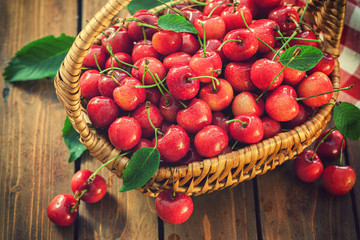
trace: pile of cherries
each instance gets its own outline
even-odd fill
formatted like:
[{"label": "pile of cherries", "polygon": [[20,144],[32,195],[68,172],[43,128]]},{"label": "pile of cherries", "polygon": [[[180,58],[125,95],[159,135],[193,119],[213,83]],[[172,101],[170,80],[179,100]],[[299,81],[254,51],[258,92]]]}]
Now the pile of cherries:
[{"label": "pile of cherries", "polygon": [[[334,58],[329,54],[324,52],[323,57],[317,65],[308,72],[285,67],[278,61],[284,47],[299,45],[319,46],[318,36],[312,30],[302,30],[303,23],[299,21],[299,13],[292,7],[284,4],[283,0],[240,0],[232,2],[228,0],[207,0],[201,7],[182,4],[177,4],[165,10],[163,14],[179,14],[186,17],[194,26],[198,34],[161,29],[157,24],[159,18],[146,10],[137,11],[131,18],[126,18],[121,26],[110,26],[103,33],[101,41],[91,47],[83,62],[83,72],[79,80],[82,99],[94,128],[108,136],[112,145],[123,151],[136,151],[144,147],[156,147],[160,153],[162,165],[182,165],[230,152],[235,149],[272,137],[285,129],[291,129],[307,121],[317,109],[331,100],[333,87],[328,75],[334,70]],[[184,194],[162,191],[156,201],[156,208],[159,215],[164,221],[176,224],[186,221],[191,215],[193,207],[191,198]],[[73,196],[60,195],[51,202],[48,209],[49,216],[55,223],[65,225],[71,222],[77,213],[76,200]],[[54,206],[62,206],[67,215],[51,215]],[[80,195],[89,182],[82,181],[87,177],[81,177],[81,183],[76,189]],[[92,191],[88,188],[88,192],[81,196],[82,201]],[[319,94],[323,95],[304,100],[302,99]],[[102,183],[101,192],[106,188],[106,184]],[[301,164],[297,164],[297,169],[301,169]],[[69,213],[70,205],[74,211]],[[61,221],[53,220],[61,217]],[[288,41],[290,36],[295,38]]]}]

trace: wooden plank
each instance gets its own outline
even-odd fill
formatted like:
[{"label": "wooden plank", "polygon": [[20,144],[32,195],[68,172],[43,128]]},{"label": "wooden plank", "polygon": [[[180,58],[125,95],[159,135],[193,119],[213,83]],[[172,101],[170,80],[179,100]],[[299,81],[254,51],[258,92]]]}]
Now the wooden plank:
[{"label": "wooden plank", "polygon": [[350,194],[339,197],[334,197],[325,191],[321,185],[321,180],[314,183],[305,183],[299,180],[295,174],[293,168],[293,161],[288,161],[274,170],[258,177],[259,206],[260,210],[261,227],[263,239],[356,239],[356,234]]},{"label": "wooden plank", "polygon": [[360,235],[360,224],[359,220],[360,216],[360,186],[359,181],[360,177],[359,172],[360,174],[360,141],[355,141],[347,139],[346,145],[347,155],[347,164],[354,168],[357,178],[352,192],[351,193],[353,196],[353,203],[354,213],[355,213],[357,217],[355,222],[359,237]]},{"label": "wooden plank", "polygon": [[[107,181],[109,186],[107,194],[104,199],[94,204],[80,204],[80,216],[78,226],[78,239],[158,239],[158,224],[157,215],[155,209],[155,202],[153,198],[147,197],[135,190],[125,193],[118,193],[122,185],[122,180],[110,173],[107,169],[103,169],[100,173]],[[90,20],[95,14],[106,2],[99,0],[88,4],[85,0],[83,3],[83,24],[86,24],[86,20]],[[87,169],[94,171],[102,164],[88,154],[81,159],[81,169]],[[123,12],[118,15],[126,14]]]},{"label": "wooden plank", "polygon": [[[0,102],[0,187],[1,191],[0,200],[0,239],[71,239],[73,235],[73,228],[63,228],[57,227],[48,220],[46,213],[47,205],[54,196],[60,193],[66,193],[70,191],[69,185],[74,169],[73,165],[67,164],[68,153],[62,139],[61,134],[65,113],[55,94],[52,79],[23,83],[5,84],[1,70],[0,79],[0,89],[3,93]],[[16,51],[29,42],[51,34],[58,36],[63,32],[74,36],[77,27],[69,22],[76,21],[76,2],[69,0],[60,1],[50,0],[6,0],[0,2],[0,16],[1,20],[0,33],[0,70],[4,68],[11,57],[15,55]]]},{"label": "wooden plank", "polygon": [[247,181],[233,188],[226,189],[208,194],[193,197],[194,209],[192,216],[185,223],[178,225],[173,225],[164,223],[164,231],[165,239],[173,240],[182,239],[257,239],[257,235],[255,209],[253,190],[253,181]]}]

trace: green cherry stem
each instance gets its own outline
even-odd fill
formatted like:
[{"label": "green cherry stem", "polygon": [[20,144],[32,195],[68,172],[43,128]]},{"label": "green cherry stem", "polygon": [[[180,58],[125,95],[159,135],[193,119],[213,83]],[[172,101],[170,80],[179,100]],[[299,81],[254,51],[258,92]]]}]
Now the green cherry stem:
[{"label": "green cherry stem", "polygon": [[[283,40],[285,43],[287,39],[285,38],[279,29],[278,28],[277,33],[281,36],[279,37],[275,37],[276,40]],[[291,46],[287,43],[286,47],[290,47]]]},{"label": "green cherry stem", "polygon": [[247,125],[247,123],[242,121],[238,119],[232,119],[225,122],[228,124],[232,122],[240,122],[242,125],[242,127],[246,127]]},{"label": "green cherry stem", "polygon": [[[149,85],[134,86],[134,88],[151,88],[159,86],[158,85],[156,82],[155,84]],[[159,84],[164,82],[166,79],[165,77],[164,79],[159,81]]]},{"label": "green cherry stem", "polygon": [[117,58],[114,54],[111,47],[109,45],[106,47],[111,57],[115,59],[118,64],[120,65],[122,64],[132,68],[138,69],[140,68],[136,66],[122,61]]},{"label": "green cherry stem", "polygon": [[154,126],[151,120],[150,113],[150,107],[151,103],[150,101],[146,101],[145,106],[146,111],[148,120],[152,128],[154,129],[155,133],[155,143],[154,150],[157,146],[158,142],[158,138],[157,136],[158,134],[163,135],[163,133],[159,131],[159,129]]},{"label": "green cherry stem", "polygon": [[[177,101],[185,108],[187,108],[187,105],[180,100],[174,97],[172,93],[167,89],[163,83],[163,81],[160,81],[159,77],[158,77],[157,73],[155,73],[155,77],[156,77],[160,84],[166,92],[170,95]],[[165,99],[165,96],[164,97]]]},{"label": "green cherry stem", "polygon": [[303,11],[302,15],[300,16],[299,23],[301,23],[305,13],[308,7],[309,2],[310,1],[306,0],[306,4]]},{"label": "green cherry stem", "polygon": [[149,24],[142,22],[140,22],[139,21],[138,26],[143,27],[147,27],[155,29],[159,31],[163,30],[162,29],[162,28]]},{"label": "green cherry stem", "polygon": [[331,90],[333,91],[324,92],[320,94],[315,95],[307,97],[305,97],[295,98],[296,101],[300,101],[315,97],[323,95],[330,93],[341,91],[350,89],[354,87],[354,86],[352,83],[350,86],[342,88]]},{"label": "green cherry stem", "polygon": [[[196,77],[188,78],[187,80],[191,81],[192,80],[197,79],[210,78],[212,79],[214,91],[217,91],[217,89],[216,86],[218,86],[220,86],[220,82],[219,81],[216,77],[210,76],[200,76]],[[216,85],[215,87],[215,83]]]},{"label": "green cherry stem", "polygon": [[341,143],[340,147],[341,145],[340,150],[340,160],[339,165],[342,166],[343,164],[342,165],[343,159],[343,144],[345,140],[345,139],[343,136]]},{"label": "green cherry stem", "polygon": [[[155,15],[160,12],[166,9],[167,7],[168,9],[168,5],[165,4],[165,7],[160,8],[152,13],[155,14]],[[172,2],[171,1],[170,6],[174,5],[178,3],[182,2],[182,0],[178,0],[180,1]]]},{"label": "green cherry stem", "polygon": [[273,55],[275,56],[271,59],[274,61],[276,57],[285,46],[293,39],[298,32],[296,31],[294,31],[294,32],[287,40],[282,46],[283,47],[280,47],[278,51]]},{"label": "green cherry stem", "polygon": [[227,43],[232,41],[240,43],[243,43],[243,40],[241,39],[229,39],[225,41],[218,47],[217,51],[221,51],[222,47]]},{"label": "green cherry stem", "polygon": [[232,145],[231,149],[234,150],[234,149],[238,143],[238,141],[234,141],[236,142]]},{"label": "green cherry stem", "polygon": [[192,2],[193,2],[200,5],[201,6],[205,6],[209,4],[207,3],[201,2],[196,0],[192,0]]},{"label": "green cherry stem", "polygon": [[168,8],[172,10],[189,21],[188,17],[183,14],[179,9],[175,8],[174,9],[171,5],[173,4],[169,5],[166,3],[160,0],[155,0],[158,2],[166,6],[166,8]]},{"label": "green cherry stem", "polygon": [[318,149],[321,144],[332,132],[336,130],[336,127],[332,127],[334,128],[331,128],[321,140],[316,146],[312,155],[310,158],[310,161],[312,161]]},{"label": "green cherry stem", "polygon": [[100,73],[102,70],[98,62],[96,52],[94,55],[94,59],[97,67]]},{"label": "green cherry stem", "polygon": [[[240,11],[241,16],[244,23],[247,29],[252,32],[252,31],[248,25],[243,14],[243,11]],[[270,49],[275,53],[277,52],[270,46],[261,39],[260,38],[256,36],[258,40]]]},{"label": "green cherry stem", "polygon": [[[319,39],[310,39],[300,38],[294,37],[293,40],[309,41],[312,42],[321,42],[321,40]],[[284,39],[286,40],[290,37],[275,37],[276,40],[279,40]]]},{"label": "green cherry stem", "polygon": [[[84,189],[81,194],[80,196],[76,196],[75,198],[76,200],[76,204],[70,209],[70,213],[71,213],[76,209],[80,202],[81,197],[87,192],[89,191],[86,189]],[[78,193],[77,191],[76,193]]]},{"label": "green cherry stem", "polygon": [[207,18],[210,18],[215,10],[221,6],[222,4],[226,2],[226,0],[223,1],[213,8],[209,14],[208,14]]},{"label": "green cherry stem", "polygon": [[126,155],[130,153],[130,151],[126,151],[128,152],[125,152],[117,156],[116,156],[108,161],[102,165],[89,177],[87,181],[90,182],[94,181],[94,180],[96,176],[101,170],[103,168],[118,158]]},{"label": "green cherry stem", "polygon": [[153,79],[161,94],[164,98],[166,104],[168,104],[168,102],[169,102],[164,93],[163,89],[162,89],[160,84],[161,80],[159,78],[159,82],[157,79],[153,74],[148,68],[146,64],[145,66],[145,71],[143,72],[148,72]]},{"label": "green cherry stem", "polygon": [[301,48],[299,47],[297,47],[294,52],[292,57],[291,58],[284,66],[275,77],[266,89],[257,97],[255,101],[258,102],[261,97],[266,93],[275,81],[277,78],[285,69],[295,58],[295,57],[299,55],[301,51]]},{"label": "green cherry stem", "polygon": [[206,52],[206,41],[205,28],[203,22],[199,21],[200,25],[202,26],[203,34],[203,57],[207,57]]},{"label": "green cherry stem", "polygon": [[117,70],[121,71],[125,73],[129,76],[131,77],[131,74],[125,70],[121,68],[116,67],[113,67],[105,69],[100,72],[100,73],[104,74],[102,73],[107,72],[113,70]]}]

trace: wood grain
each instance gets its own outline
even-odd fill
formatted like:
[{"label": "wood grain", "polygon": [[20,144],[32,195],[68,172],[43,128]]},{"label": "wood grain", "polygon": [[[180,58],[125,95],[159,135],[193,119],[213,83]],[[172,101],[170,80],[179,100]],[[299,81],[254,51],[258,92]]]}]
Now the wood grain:
[{"label": "wood grain", "polygon": [[352,209],[351,199],[349,194],[341,197],[333,197],[322,188],[321,181],[313,183],[305,183],[300,181],[296,176],[293,169],[293,162],[289,161],[275,170],[258,177],[259,204],[263,239],[356,239],[356,232]]},{"label": "wood grain", "polygon": [[207,239],[257,239],[257,235],[255,209],[252,180],[240,184],[234,188],[226,189],[209,194],[201,195],[197,197],[193,197],[194,209],[192,216],[185,223],[178,225],[164,224],[165,239],[173,240],[182,239]]},{"label": "wood grain", "polygon": [[69,0],[60,1],[50,0],[16,0],[12,1],[1,1],[0,6],[1,23],[0,28],[0,66],[1,70],[0,83],[0,88],[3,94],[0,101],[0,187],[1,191],[0,200],[0,239],[70,239],[73,235],[73,227],[67,228],[58,228],[47,219],[46,208],[51,199],[57,194],[71,191],[69,186],[70,180],[74,170],[74,166],[67,163],[68,153],[61,136],[61,131],[65,115],[62,107],[57,99],[51,79],[23,83],[5,84],[2,74],[7,63],[23,45],[50,34],[58,36],[63,32],[73,36],[76,32],[76,26],[69,23],[76,20],[76,2]]}]

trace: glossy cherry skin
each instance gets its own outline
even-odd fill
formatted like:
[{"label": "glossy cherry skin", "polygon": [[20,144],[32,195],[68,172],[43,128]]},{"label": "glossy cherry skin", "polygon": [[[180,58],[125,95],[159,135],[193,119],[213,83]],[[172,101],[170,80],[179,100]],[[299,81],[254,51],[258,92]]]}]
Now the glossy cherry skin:
[{"label": "glossy cherry skin", "polygon": [[351,191],[355,183],[356,179],[356,175],[354,169],[350,166],[338,166],[333,165],[326,167],[323,173],[322,178],[323,185],[326,190],[333,195],[342,195],[346,194]]},{"label": "glossy cherry skin", "polygon": [[287,85],[294,86],[295,86],[303,80],[306,74],[306,71],[300,71],[292,68],[286,67],[284,70],[284,78],[283,83]]},{"label": "glossy cherry skin", "polygon": [[244,62],[231,62],[225,67],[224,76],[225,74],[225,79],[230,83],[233,88],[233,90],[238,92],[255,90],[255,86],[252,82],[250,76],[250,71],[252,66],[252,62],[251,61],[248,61]]},{"label": "glossy cherry skin", "polygon": [[176,117],[179,111],[183,109],[183,107],[173,96],[168,93],[165,93],[165,96],[168,101],[169,102],[166,102],[164,97],[162,97],[160,98],[159,109],[161,113],[165,120],[171,122],[175,123],[176,121]]},{"label": "glossy cherry skin", "polygon": [[149,40],[146,41],[146,42],[143,40],[136,42],[133,48],[131,58],[132,56],[132,62],[134,63],[138,61],[138,60],[146,57],[150,57],[154,58],[159,59],[161,55],[155,49],[151,41]]},{"label": "glossy cherry skin", "polygon": [[[134,65],[138,67],[138,69],[134,68],[132,69],[131,74],[132,76],[142,82],[142,80],[145,70],[145,65],[147,65],[148,69],[154,76],[154,78],[157,74],[161,81],[166,75],[166,70],[161,61],[155,58],[151,57],[146,57],[136,61]],[[144,81],[145,85],[148,85],[155,84],[155,81],[149,72],[146,72],[144,77]]]},{"label": "glossy cherry skin", "polygon": [[119,70],[109,70],[106,75],[104,75],[99,79],[98,84],[98,89],[101,95],[104,96],[108,97],[113,98],[113,92],[119,85],[122,81],[124,79],[129,76],[124,72]]},{"label": "glossy cherry skin", "polygon": [[[105,65],[105,67],[106,69],[114,67],[118,67],[126,70],[129,71],[130,67],[129,67],[124,64],[120,63],[120,66],[119,64],[114,57],[109,57],[106,62]],[[132,58],[129,54],[123,52],[119,52],[114,54],[117,59],[121,61],[126,63],[131,64],[133,63]]]},{"label": "glossy cherry skin", "polygon": [[96,96],[100,96],[101,95],[98,88],[98,84],[99,80],[102,76],[102,75],[98,70],[92,69],[91,70],[87,70],[83,73],[81,75],[79,81],[79,83],[81,94],[85,99],[89,100],[94,97]]},{"label": "glossy cherry skin", "polygon": [[233,89],[230,83],[224,79],[220,78],[218,80],[220,85],[216,85],[216,89],[215,91],[212,83],[208,83],[203,87],[201,89],[199,95],[200,99],[202,99],[206,101],[210,107],[212,111],[220,111],[225,109],[226,108],[230,105],[232,101],[234,96]]},{"label": "glossy cherry skin", "polygon": [[103,69],[105,65],[106,59],[106,53],[105,49],[100,46],[96,45],[92,45],[94,46],[91,46],[89,51],[85,57],[84,58],[83,63],[83,67],[92,68],[96,68],[97,70],[96,60],[95,62],[95,57],[96,55],[96,59],[101,69]]},{"label": "glossy cherry skin", "polygon": [[299,107],[299,110],[297,115],[296,116],[296,117],[289,121],[282,122],[282,126],[287,129],[292,129],[304,123],[309,119],[309,115],[307,112],[307,111],[303,105],[304,104],[298,103]]},{"label": "glossy cherry skin", "polygon": [[[251,79],[254,85],[258,88],[262,90],[269,88],[268,90],[272,90],[278,87],[282,82],[284,77],[284,73],[282,72],[277,78],[276,76],[281,70],[283,68],[281,64],[275,61],[263,58],[256,61],[252,66],[250,74]],[[275,78],[276,77],[276,79],[272,84],[272,82]]]},{"label": "glossy cherry skin", "polygon": [[[146,109],[146,103],[144,103],[140,105],[129,115],[134,118],[140,123],[142,130],[142,137],[144,138],[153,137],[155,132],[148,119],[148,117]],[[150,103],[149,109],[149,113],[151,121],[155,128],[159,128],[161,125],[163,121],[163,117],[160,112],[158,108],[154,105]]]},{"label": "glossy cherry skin", "polygon": [[[206,50],[206,56],[203,55],[203,50],[199,50],[196,54],[194,54],[190,60],[189,65],[193,70],[197,76],[211,76],[216,77],[219,75],[216,73],[211,71],[222,69],[222,61],[219,55],[214,51]],[[212,81],[211,78],[202,78],[201,77],[200,82],[207,83]]]},{"label": "glossy cherry skin", "polygon": [[329,128],[323,132],[320,135],[315,142],[315,146],[318,146],[318,144],[320,144],[318,148],[317,150],[317,154],[324,160],[328,160],[330,161],[338,159],[340,155],[341,149],[341,145],[343,150],[344,150],[345,146],[345,140],[342,134],[337,130],[332,131],[324,140],[325,135],[329,132]]},{"label": "glossy cherry skin", "polygon": [[[331,81],[327,75],[321,72],[315,72],[300,82],[297,88],[297,92],[299,97],[308,97],[327,92],[334,90]],[[319,107],[327,103],[331,100],[332,94],[333,93],[328,93],[323,95],[311,98],[301,101],[308,106],[313,107]]]},{"label": "glossy cherry skin", "polygon": [[[274,28],[278,27],[278,25],[275,21],[267,19],[260,19],[253,22],[249,25],[249,27],[256,37],[260,38],[262,40],[271,47],[274,48],[275,44],[275,33]],[[271,52],[271,49],[258,40],[259,42],[258,41],[259,46],[258,51],[262,53]]]},{"label": "glossy cherry skin", "polygon": [[155,205],[158,216],[164,221],[171,224],[180,224],[188,220],[191,215],[193,211],[193,201],[189,196],[184,193],[176,193],[173,199],[173,190],[165,190],[160,192],[158,196],[155,201]]},{"label": "glossy cherry skin", "polygon": [[[229,0],[225,1],[221,0],[212,0],[214,1],[209,1],[207,5],[205,5],[203,10],[203,14],[207,16],[212,12],[212,16],[216,15],[220,16],[224,10],[228,7],[226,4],[231,2]],[[215,10],[213,9],[216,8]]]},{"label": "glossy cherry skin", "polygon": [[96,127],[101,128],[105,128],[109,126],[115,119],[119,117],[120,113],[120,109],[112,98],[107,97],[103,96],[98,96],[93,98],[89,101],[89,102],[86,109],[89,117],[91,121]]},{"label": "glossy cherry skin", "polygon": [[203,16],[204,14],[200,10],[193,8],[183,8],[185,9],[181,9],[181,12],[186,16],[187,16],[191,23],[194,24],[196,19]]},{"label": "glossy cherry skin", "polygon": [[170,69],[167,75],[166,82],[169,90],[172,95],[176,98],[180,100],[189,100],[195,97],[199,91],[200,86],[199,79],[188,80],[189,78],[196,77],[196,73],[194,72],[190,66],[186,65],[184,66],[175,66]]},{"label": "glossy cherry skin", "polygon": [[[289,42],[290,46],[299,45],[306,45],[310,46],[319,47],[319,42],[308,41],[300,40],[292,40]],[[304,38],[308,39],[317,40],[318,38],[312,31],[306,30],[304,31],[299,33],[294,36],[297,38]]]},{"label": "glossy cherry skin", "polygon": [[187,132],[192,133],[196,133],[202,129],[204,127],[212,123],[212,112],[209,106],[204,100],[196,98],[193,98],[187,108],[180,111],[178,113],[176,117],[177,122],[179,126],[183,127]]},{"label": "glossy cherry skin", "polygon": [[54,223],[59,226],[68,226],[72,225],[75,221],[78,215],[78,208],[80,207],[76,207],[73,212],[70,212],[72,208],[76,205],[76,201],[73,195],[67,194],[60,194],[58,195],[52,199],[47,208],[47,215],[50,220]]},{"label": "glossy cherry skin", "polygon": [[[132,40],[136,42],[140,40],[143,40],[143,36],[142,27],[138,26],[138,22],[134,21],[133,21],[129,23],[128,28],[128,32]],[[142,14],[137,16],[133,16],[135,17],[147,24],[156,26],[157,21],[158,23],[158,18],[156,15],[149,13],[145,13],[147,14]],[[154,34],[157,30],[153,28],[149,27],[144,27],[146,38],[150,40]]]},{"label": "glossy cherry skin", "polygon": [[124,151],[132,149],[134,147],[140,142],[142,134],[142,131],[140,123],[135,119],[131,117],[124,116],[117,119],[111,124],[108,130],[108,134],[110,142],[117,148]]},{"label": "glossy cherry skin", "polygon": [[259,10],[258,12],[258,7],[255,2],[254,0],[238,0],[239,5],[243,5],[247,7],[248,7],[251,13],[253,18],[257,17]]},{"label": "glossy cherry skin", "polygon": [[184,52],[187,53],[192,56],[193,55],[200,49],[200,44],[196,37],[192,34],[188,33],[182,33],[182,45],[180,49],[179,50],[180,52]]},{"label": "glossy cherry skin", "polygon": [[[321,177],[321,175],[323,172],[323,165],[320,159],[317,155],[313,150],[305,150],[297,156],[294,161],[294,166],[295,172],[298,178],[303,181],[306,182],[313,182],[317,180]],[[313,159],[310,158],[313,156]]]},{"label": "glossy cherry skin", "polygon": [[299,105],[295,99],[297,97],[296,92],[291,86],[285,85],[281,85],[276,89],[269,94],[265,101],[265,109],[269,116],[274,119],[280,122],[289,121],[293,119],[298,115],[299,109]]},{"label": "glossy cherry skin", "polygon": [[317,65],[308,72],[312,73],[318,71],[322,72],[327,75],[330,75],[334,68],[335,62],[335,61],[334,57],[330,54],[326,52],[323,53],[323,58],[319,61]]},{"label": "glossy cherry skin", "polygon": [[252,115],[252,114],[260,117],[264,112],[264,101],[260,98],[257,102],[256,100],[258,96],[256,94],[249,92],[244,92],[246,91],[239,93],[234,99],[232,103],[232,112],[234,116],[236,116],[242,114]]},{"label": "glossy cherry skin", "polygon": [[102,38],[102,45],[105,50],[109,45],[111,48],[113,53],[123,52],[126,53],[131,53],[133,46],[133,42],[130,35],[126,29],[122,28],[119,30],[117,30],[106,38],[104,35]]},{"label": "glossy cherry skin", "polygon": [[258,116],[254,115],[247,115],[241,114],[243,115],[239,115],[234,118],[235,119],[241,120],[245,125],[238,121],[234,121],[230,123],[230,133],[233,138],[241,143],[243,143],[250,144],[259,142],[263,139],[264,133],[264,129],[263,124],[261,120]]},{"label": "glossy cherry skin", "polygon": [[216,156],[222,152],[227,146],[229,141],[228,136],[225,131],[221,127],[213,125],[208,125],[200,130],[195,136],[194,143],[196,149],[198,153],[202,156],[207,158]]},{"label": "glossy cherry skin", "polygon": [[296,24],[290,19],[292,19],[297,22],[299,21],[299,16],[297,12],[293,7],[286,5],[273,9],[270,13],[269,12],[268,19],[275,21],[279,26],[281,31],[283,32],[287,32],[296,28]]},{"label": "glossy cherry skin", "polygon": [[147,88],[145,89],[146,95],[146,100],[149,101],[153,104],[157,106],[159,105],[160,99],[162,96],[159,90],[157,89],[159,88]]},{"label": "glossy cherry skin", "polygon": [[277,121],[268,116],[265,116],[261,118],[261,119],[263,123],[264,131],[264,135],[263,139],[265,139],[273,137],[279,133],[280,133],[282,129],[281,126],[280,122]]},{"label": "glossy cherry skin", "polygon": [[202,16],[196,19],[194,23],[194,27],[198,30],[200,38],[203,39],[203,28],[200,22],[202,22],[204,26],[206,39],[221,39],[224,37],[226,30],[226,26],[224,20],[219,16],[214,15],[216,16],[212,16],[209,18],[206,16]]},{"label": "glossy cherry skin", "polygon": [[191,57],[191,55],[187,53],[183,52],[177,52],[173,53],[164,58],[163,63],[164,66],[167,71],[171,68],[177,66],[184,66],[189,64]]},{"label": "glossy cherry skin", "polygon": [[223,40],[223,42],[224,42],[230,39],[241,40],[242,42],[229,41],[223,45],[222,50],[225,56],[231,61],[241,61],[249,59],[253,56],[254,56],[258,49],[258,41],[256,37],[252,32],[247,29],[243,28],[239,29],[236,29],[231,31],[226,34]]},{"label": "glossy cherry skin", "polygon": [[[156,147],[160,153],[161,159],[167,162],[178,162],[181,158],[185,157],[188,152],[190,145],[190,139],[186,131],[180,126],[175,125],[171,125],[166,131],[163,136],[158,137],[158,142]],[[154,138],[152,142],[155,147],[156,144],[156,139]]]},{"label": "glossy cherry skin", "polygon": [[213,119],[211,125],[215,125],[220,127],[224,129],[228,136],[230,136],[229,124],[226,123],[229,119],[225,116],[223,112],[219,111],[217,111],[212,113],[213,117]]},{"label": "glossy cherry skin", "polygon": [[218,49],[221,45],[222,43],[223,42],[217,39],[209,39],[207,40],[206,41],[206,50],[215,51],[220,57],[223,63],[224,64],[227,60],[221,49],[218,52]]},{"label": "glossy cherry skin", "polygon": [[100,201],[105,195],[107,191],[107,185],[105,179],[101,176],[97,174],[93,180],[89,182],[88,180],[93,173],[92,171],[85,169],[81,169],[74,174],[71,181],[71,188],[73,192],[74,193],[78,192],[79,196],[86,188],[87,192],[80,198],[85,202],[90,203],[94,203]]},{"label": "glossy cherry skin", "polygon": [[246,26],[242,18],[241,13],[242,12],[244,16],[245,22],[249,25],[251,24],[252,20],[252,14],[250,10],[247,6],[242,5],[238,5],[234,12],[234,7],[232,6],[226,7],[221,13],[221,17],[224,21],[226,26],[226,31],[229,31],[240,28],[245,28]]},{"label": "glossy cherry skin", "polygon": [[178,51],[182,45],[182,34],[179,32],[164,30],[155,33],[152,38],[152,42],[154,47],[156,51],[163,55],[168,55],[170,54]]},{"label": "glossy cherry skin", "polygon": [[131,77],[126,77],[121,83],[121,85],[114,89],[113,93],[113,97],[118,106],[122,109],[127,111],[131,111],[135,109],[137,106],[145,101],[146,95],[145,90],[142,88],[134,88],[137,86],[142,86],[141,82],[136,79]]}]

